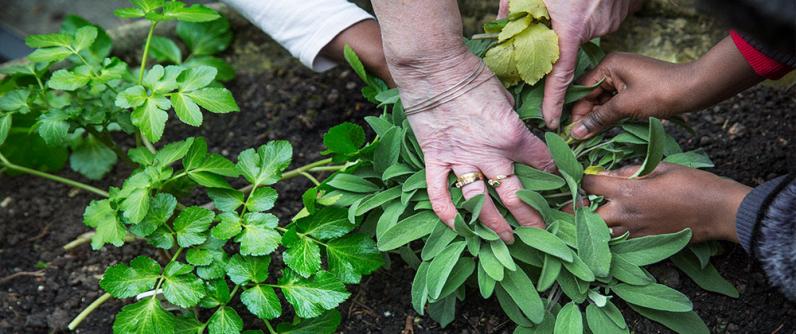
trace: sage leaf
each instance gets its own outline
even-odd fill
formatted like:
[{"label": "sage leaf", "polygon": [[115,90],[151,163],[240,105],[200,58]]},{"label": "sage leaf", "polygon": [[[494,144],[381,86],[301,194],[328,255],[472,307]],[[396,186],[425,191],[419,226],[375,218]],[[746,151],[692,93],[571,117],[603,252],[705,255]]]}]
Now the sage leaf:
[{"label": "sage leaf", "polygon": [[644,176],[652,172],[657,166],[663,158],[664,145],[666,134],[661,123],[657,118],[651,117],[649,120],[649,131],[648,136],[649,140],[647,150],[647,154],[645,159],[638,171],[631,176],[632,178]]},{"label": "sage leaf", "polygon": [[691,239],[692,234],[690,229],[685,229],[675,233],[646,236],[637,238],[633,238],[614,243],[611,247],[611,251],[616,254],[620,254],[625,260],[638,266],[643,266],[659,262],[674,255],[685,247]]},{"label": "sage leaf", "polygon": [[589,329],[594,333],[618,334],[629,333],[628,328],[621,328],[614,323],[603,310],[604,309],[590,303],[586,308],[586,318]]},{"label": "sage leaf", "polygon": [[620,283],[611,287],[611,290],[628,303],[657,310],[673,312],[687,312],[691,311],[693,307],[691,301],[683,294],[667,286],[655,283],[643,286],[637,286]]},{"label": "sage leaf", "polygon": [[499,284],[508,294],[517,305],[525,316],[534,323],[541,323],[544,317],[544,307],[540,298],[536,290],[532,288],[535,285],[523,270],[518,270],[514,271],[506,271],[504,278]]},{"label": "sage leaf", "polygon": [[700,264],[698,259],[689,251],[681,251],[670,258],[673,263],[699,286],[705,290],[714,292],[734,298],[739,298],[739,293],[733,285],[722,277],[716,268],[711,263],[703,268]]},{"label": "sage leaf", "polygon": [[554,329],[554,333],[557,334],[583,333],[583,322],[582,315],[577,304],[573,302],[570,302],[563,306],[557,315]]},{"label": "sage leaf", "polygon": [[428,269],[427,280],[427,284],[428,294],[430,298],[435,299],[439,298],[445,283],[447,280],[467,244],[461,240],[450,244],[436,257],[431,262]]},{"label": "sage leaf", "polygon": [[549,255],[545,255],[544,264],[538,281],[536,287],[537,291],[545,291],[549,289],[555,282],[560,272],[562,265],[561,261],[554,257]]},{"label": "sage leaf", "polygon": [[603,277],[607,276],[610,270],[611,254],[608,243],[610,239],[610,232],[607,225],[597,213],[585,208],[578,208],[576,215],[577,233],[578,255],[589,267],[596,277]]},{"label": "sage leaf", "polygon": [[383,236],[377,242],[379,251],[387,251],[395,249],[412,241],[430,234],[436,225],[441,223],[436,215],[431,211],[421,211],[400,221],[394,226],[385,231]]},{"label": "sage leaf", "polygon": [[583,166],[577,160],[574,153],[563,139],[558,135],[553,132],[545,132],[545,140],[557,167],[561,171],[572,177],[576,182],[580,182],[583,174]]},{"label": "sage leaf", "polygon": [[522,164],[517,163],[514,165],[515,175],[520,179],[524,189],[539,191],[558,189],[565,185],[565,181],[559,176],[536,169]]},{"label": "sage leaf", "polygon": [[515,232],[523,243],[542,252],[555,256],[567,262],[572,262],[573,260],[572,253],[568,246],[556,236],[545,230],[536,228],[524,227],[515,228]]},{"label": "sage leaf", "polygon": [[653,309],[631,304],[627,305],[636,312],[647,318],[657,322],[680,334],[709,334],[710,332],[707,326],[699,316],[694,311],[686,312],[670,312]]},{"label": "sage leaf", "polygon": [[371,193],[380,190],[381,188],[375,184],[359,176],[341,173],[335,175],[331,180],[326,182],[326,184],[334,188],[357,193]]}]

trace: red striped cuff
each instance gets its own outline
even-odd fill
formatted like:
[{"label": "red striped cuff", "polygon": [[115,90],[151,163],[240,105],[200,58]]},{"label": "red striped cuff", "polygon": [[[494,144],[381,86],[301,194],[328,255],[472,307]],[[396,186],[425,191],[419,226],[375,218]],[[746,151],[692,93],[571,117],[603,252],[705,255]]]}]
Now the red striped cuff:
[{"label": "red striped cuff", "polygon": [[738,49],[755,72],[758,75],[765,78],[775,80],[780,78],[793,69],[765,55],[745,40],[734,30],[730,30],[730,35]]}]

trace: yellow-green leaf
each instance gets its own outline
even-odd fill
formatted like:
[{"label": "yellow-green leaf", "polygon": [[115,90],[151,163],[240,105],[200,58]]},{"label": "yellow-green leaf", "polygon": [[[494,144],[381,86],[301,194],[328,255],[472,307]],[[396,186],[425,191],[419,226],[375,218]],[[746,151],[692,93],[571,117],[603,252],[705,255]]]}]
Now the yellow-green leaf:
[{"label": "yellow-green leaf", "polygon": [[537,20],[543,18],[549,19],[548,12],[543,0],[509,0],[509,10],[511,14],[523,12],[527,12],[530,16]]},{"label": "yellow-green leaf", "polygon": [[520,76],[514,58],[515,47],[511,39],[509,41],[496,45],[487,51],[484,60],[487,65],[490,69],[506,86],[510,86],[519,82]]},{"label": "yellow-green leaf", "polygon": [[530,26],[531,22],[531,16],[525,16],[513,21],[508,22],[504,28],[503,28],[498,36],[498,42],[502,42],[518,34]]},{"label": "yellow-green leaf", "polygon": [[558,38],[554,31],[540,23],[536,23],[529,26],[530,27],[513,37],[514,53],[514,61],[517,67],[517,71],[522,80],[530,85],[534,84],[552,70],[552,64],[556,62],[559,56],[558,43]]}]

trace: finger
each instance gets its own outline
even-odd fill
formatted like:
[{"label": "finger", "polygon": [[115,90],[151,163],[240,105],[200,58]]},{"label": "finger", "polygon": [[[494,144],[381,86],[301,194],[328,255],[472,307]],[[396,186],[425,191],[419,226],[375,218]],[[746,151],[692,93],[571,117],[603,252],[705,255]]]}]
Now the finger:
[{"label": "finger", "polygon": [[446,167],[434,164],[426,164],[426,170],[427,192],[434,212],[445,224],[452,228],[457,211],[453,203],[449,192],[448,177],[450,169]]},{"label": "finger", "polygon": [[[569,41],[564,38],[560,38],[559,43],[561,52],[559,60],[554,64],[551,72],[545,80],[545,85],[542,109],[542,113],[548,128],[553,129],[558,129],[567,89],[574,78],[574,72],[577,61],[578,45],[577,41]],[[558,30],[554,24],[554,30]]]},{"label": "finger", "polygon": [[528,131],[524,131],[518,145],[513,150],[510,158],[513,160],[538,169],[550,172],[555,171],[555,163],[545,143],[539,138]]},{"label": "finger", "polygon": [[638,170],[642,166],[636,165],[630,165],[617,169],[604,171],[599,174],[601,175],[613,177],[628,178],[634,175]]},{"label": "finger", "polygon": [[501,0],[499,3],[499,8],[498,13],[496,19],[502,19],[507,17],[508,15],[509,8],[508,4],[508,0]]},{"label": "finger", "polygon": [[619,178],[601,175],[584,175],[582,182],[582,187],[586,193],[596,195],[603,196],[609,199],[617,197],[620,193],[622,187],[625,180]]},{"label": "finger", "polygon": [[[477,181],[466,185],[461,188],[464,198],[469,199],[484,193],[484,200],[479,217],[480,221],[489,228],[496,232],[505,242],[510,244],[514,242],[513,230],[506,220],[499,212],[491,198],[486,192],[486,186],[484,181]],[[471,167],[454,167],[454,171],[458,176],[478,171]]]},{"label": "finger", "polygon": [[486,168],[482,168],[487,178],[494,180],[501,176],[505,176],[503,180],[498,180],[499,184],[494,186],[494,188],[503,204],[517,220],[520,225],[525,226],[541,228],[545,228],[545,223],[540,214],[518,198],[517,191],[524,189],[519,179],[513,175],[513,170],[511,163],[507,163],[507,168],[500,170],[492,170],[493,172]]},{"label": "finger", "polygon": [[610,201],[605,204],[599,207],[596,211],[609,227],[613,227],[625,225],[625,216],[624,212],[618,202],[612,202]]},{"label": "finger", "polygon": [[618,95],[611,99],[606,104],[594,106],[591,111],[586,114],[586,116],[580,119],[573,128],[571,134],[574,138],[581,139],[586,139],[596,134],[613,125],[624,117],[622,112],[623,96]]},{"label": "finger", "polygon": [[609,231],[612,237],[617,237],[621,236],[627,232],[628,230],[625,226],[621,225],[616,225],[612,227],[609,227]]}]

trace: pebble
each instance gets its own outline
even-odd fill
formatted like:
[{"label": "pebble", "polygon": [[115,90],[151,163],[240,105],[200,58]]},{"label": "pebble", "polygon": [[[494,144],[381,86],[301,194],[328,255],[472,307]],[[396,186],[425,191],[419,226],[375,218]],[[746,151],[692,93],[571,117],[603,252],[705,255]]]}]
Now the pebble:
[{"label": "pebble", "polygon": [[13,198],[9,196],[5,198],[0,203],[0,207],[5,208],[12,202]]},{"label": "pebble", "polygon": [[386,311],[382,314],[386,317],[391,317],[392,315],[393,314],[389,311]]},{"label": "pebble", "polygon": [[735,137],[739,137],[744,135],[746,132],[746,128],[743,124],[735,122],[729,129],[728,132],[730,139],[734,139]]}]

